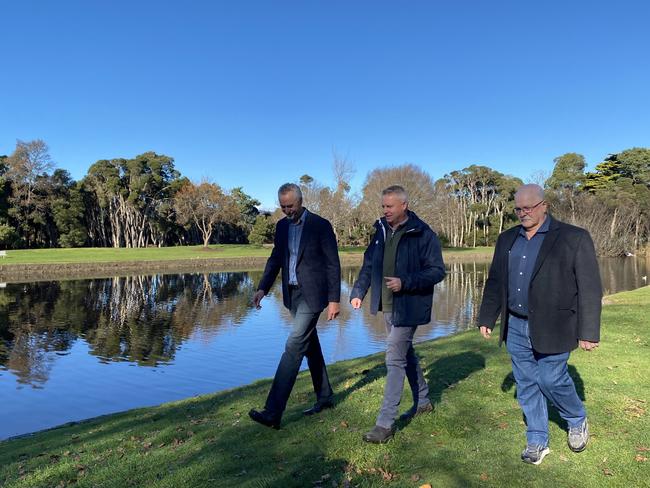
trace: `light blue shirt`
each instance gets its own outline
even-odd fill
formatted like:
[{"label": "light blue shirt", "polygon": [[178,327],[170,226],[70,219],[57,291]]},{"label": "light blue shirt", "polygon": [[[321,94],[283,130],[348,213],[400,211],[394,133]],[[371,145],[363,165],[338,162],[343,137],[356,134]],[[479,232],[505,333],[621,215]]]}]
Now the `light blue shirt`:
[{"label": "light blue shirt", "polygon": [[307,213],[307,209],[303,209],[303,212],[297,222],[290,221],[288,231],[289,264],[289,285],[298,285],[296,270],[299,248],[301,238],[305,219]]}]

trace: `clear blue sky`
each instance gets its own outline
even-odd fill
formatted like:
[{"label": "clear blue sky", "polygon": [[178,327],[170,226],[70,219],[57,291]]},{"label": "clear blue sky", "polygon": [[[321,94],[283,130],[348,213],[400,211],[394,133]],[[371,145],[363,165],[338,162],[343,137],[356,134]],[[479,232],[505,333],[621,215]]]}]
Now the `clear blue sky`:
[{"label": "clear blue sky", "polygon": [[0,3],[0,154],[12,153],[16,140],[45,139],[58,166],[69,170],[75,179],[82,178],[91,164],[100,159],[128,157],[150,150],[172,156],[182,174],[196,180],[205,176],[227,188],[241,186],[268,207],[274,206],[276,187],[306,173],[330,185],[333,147],[356,166],[353,189],[358,192],[369,169],[408,162],[420,165],[435,178],[475,163],[525,178],[537,170],[551,171],[553,157],[572,151],[584,154],[591,169],[608,153],[650,144],[650,7],[648,2],[500,1],[294,1],[46,1],[20,0]]}]

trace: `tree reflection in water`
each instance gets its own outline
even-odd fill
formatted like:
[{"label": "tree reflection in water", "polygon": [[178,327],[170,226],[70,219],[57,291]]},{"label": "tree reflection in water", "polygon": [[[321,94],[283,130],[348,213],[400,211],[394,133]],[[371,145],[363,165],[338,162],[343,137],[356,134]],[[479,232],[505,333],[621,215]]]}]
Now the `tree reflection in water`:
[{"label": "tree reflection in water", "polygon": [[[260,376],[259,365],[268,363],[274,368],[283,347],[284,336],[291,324],[288,311],[282,306],[281,288],[277,282],[264,302],[264,310],[257,312],[250,306],[253,289],[262,271],[118,277],[102,279],[10,284],[0,290],[0,375],[7,370],[13,374],[19,384],[40,388],[47,382],[58,355],[68,355],[74,345],[82,341],[86,351],[105,363],[121,361],[148,367],[173,363],[181,347],[191,350],[192,344],[201,343],[214,347],[215,337],[227,331],[231,334],[223,340],[247,341],[249,355],[246,382]],[[443,336],[475,326],[483,288],[489,266],[488,262],[451,262],[447,263],[447,278],[436,286],[433,305],[433,323],[417,328],[416,341]],[[319,332],[328,361],[358,356],[382,350],[385,337],[383,319],[368,314],[368,302],[357,312],[347,304],[350,290],[358,274],[358,267],[345,267],[342,271],[342,307],[338,320],[328,322],[321,318]],[[631,258],[600,260],[604,288],[610,293],[647,284],[641,278],[648,275],[650,261]],[[217,371],[224,376],[237,376],[229,364],[218,363]],[[250,327],[233,330],[245,324]]]},{"label": "tree reflection in water", "polygon": [[[251,310],[248,303],[252,294],[253,275],[242,272],[211,274],[134,276],[78,281],[45,282],[11,285],[0,291],[0,365],[13,373],[19,383],[37,387],[48,381],[49,373],[57,355],[66,354],[80,337],[88,343],[91,354],[98,356],[101,361],[128,361],[144,366],[154,366],[172,361],[177,350],[192,334],[202,330],[213,336],[224,326],[242,323]],[[238,300],[225,300],[237,296]]]}]

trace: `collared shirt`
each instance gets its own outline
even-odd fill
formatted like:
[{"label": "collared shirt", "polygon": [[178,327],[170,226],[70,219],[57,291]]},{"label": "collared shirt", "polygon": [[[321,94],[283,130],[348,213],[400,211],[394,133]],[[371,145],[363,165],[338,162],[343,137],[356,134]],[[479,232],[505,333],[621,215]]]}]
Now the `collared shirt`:
[{"label": "collared shirt", "polygon": [[[382,275],[383,277],[395,275],[397,248],[401,239],[405,233],[408,217],[404,221],[395,228],[389,227],[384,245],[383,266]],[[381,308],[384,313],[392,311],[393,292],[386,285],[385,280],[382,280],[382,297]]]},{"label": "collared shirt", "polygon": [[509,310],[519,315],[528,316],[528,293],[534,267],[545,236],[549,229],[550,220],[547,214],[544,221],[536,233],[531,239],[527,239],[525,229],[521,226],[518,236],[509,252],[508,271],[508,306]]},{"label": "collared shirt", "polygon": [[298,285],[296,270],[299,248],[306,215],[308,213],[306,208],[304,208],[302,213],[297,222],[290,220],[289,224],[288,233],[289,264],[289,284],[294,285]]}]

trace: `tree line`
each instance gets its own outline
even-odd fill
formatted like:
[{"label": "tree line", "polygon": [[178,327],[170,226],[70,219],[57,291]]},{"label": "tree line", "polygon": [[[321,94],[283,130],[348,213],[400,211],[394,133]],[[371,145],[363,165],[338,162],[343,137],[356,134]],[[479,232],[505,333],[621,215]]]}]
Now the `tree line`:
[{"label": "tree line", "polygon": [[[96,247],[135,247],[222,243],[247,243],[262,244],[272,242],[275,223],[282,215],[278,208],[272,213],[258,211],[260,202],[239,187],[228,190],[211,181],[192,182],[175,168],[173,158],[148,151],[131,159],[121,158],[96,161],[81,180],[75,182],[68,171],[55,167],[46,144],[43,140],[19,141],[12,155],[0,156],[0,247],[5,248]],[[352,193],[349,183],[355,171],[351,163],[335,154],[332,166],[333,186],[327,186],[305,173],[296,181],[302,188],[306,207],[331,221],[340,246],[366,245],[372,233],[372,227],[380,212],[381,189],[393,184],[401,184],[409,192],[411,208],[437,231],[446,246],[469,247],[493,244],[498,233],[518,222],[513,212],[515,191],[523,180],[482,165],[473,165],[451,172],[436,181],[424,169],[412,164],[374,169],[367,174],[361,193]],[[575,152],[556,157],[552,175],[537,175],[535,182],[544,186],[551,211],[557,218],[589,229],[600,255],[623,255],[647,247],[650,236],[650,148],[632,148],[609,156],[587,173],[585,157]]]}]

